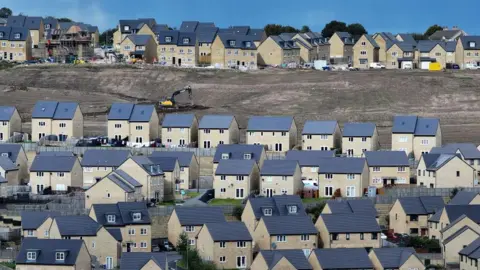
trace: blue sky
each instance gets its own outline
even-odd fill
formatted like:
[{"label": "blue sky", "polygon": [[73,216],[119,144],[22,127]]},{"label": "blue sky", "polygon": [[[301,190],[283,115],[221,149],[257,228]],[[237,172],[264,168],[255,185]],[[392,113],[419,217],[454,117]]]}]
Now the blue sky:
[{"label": "blue sky", "polygon": [[458,0],[461,5],[453,5],[451,1],[443,0],[305,0],[298,1],[286,0],[244,0],[240,1],[226,0],[77,0],[0,0],[0,6],[6,6],[12,9],[15,15],[20,12],[33,16],[44,16],[69,17],[74,20],[97,25],[103,30],[115,26],[119,19],[152,17],[156,19],[158,23],[165,23],[173,27],[180,25],[181,21],[186,20],[213,21],[220,27],[227,27],[231,25],[248,25],[259,28],[269,23],[275,23],[300,27],[307,24],[315,31],[321,31],[326,23],[334,19],[351,23],[358,22],[363,24],[369,33],[381,31],[400,32],[424,32],[429,25],[436,24],[450,26],[457,25],[469,34],[480,34],[480,26],[478,22],[479,0]]}]

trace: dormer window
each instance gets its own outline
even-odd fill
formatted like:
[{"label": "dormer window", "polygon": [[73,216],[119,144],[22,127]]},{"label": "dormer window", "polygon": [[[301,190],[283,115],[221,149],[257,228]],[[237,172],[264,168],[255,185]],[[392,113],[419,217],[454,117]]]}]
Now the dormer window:
[{"label": "dormer window", "polygon": [[132,215],[133,219],[133,221],[140,221],[141,219],[141,213],[133,213],[133,217]]},{"label": "dormer window", "polygon": [[51,27],[51,25],[50,24],[46,24],[45,27],[45,29],[50,29]]},{"label": "dormer window", "polygon": [[267,216],[272,216],[272,209],[270,208],[265,208],[263,211],[264,215]]},{"label": "dormer window", "polygon": [[251,42],[246,42],[245,45],[248,49],[249,48],[251,47]]},{"label": "dormer window", "polygon": [[7,153],[1,153],[1,156],[4,157],[9,157],[9,154]]},{"label": "dormer window", "polygon": [[124,31],[129,31],[130,29],[131,28],[127,25],[125,26],[124,27]]},{"label": "dormer window", "polygon": [[224,160],[228,160],[229,158],[229,153],[222,153],[222,159]]},{"label": "dormer window", "polygon": [[183,38],[183,44],[189,44],[190,40],[189,38]]},{"label": "dormer window", "polygon": [[288,205],[288,210],[289,214],[296,214],[297,212],[297,206],[293,205],[289,206]]},{"label": "dormer window", "polygon": [[172,41],[172,37],[168,36],[166,37],[165,38],[165,42],[171,42]]},{"label": "dormer window", "polygon": [[15,33],[14,35],[14,39],[20,39],[20,33]]},{"label": "dormer window", "polygon": [[107,215],[107,222],[110,223],[114,223],[116,219],[115,215]]},{"label": "dormer window", "polygon": [[476,42],[472,41],[469,42],[469,47],[472,48],[476,47]]},{"label": "dormer window", "polygon": [[57,252],[56,251],[55,256],[56,261],[64,261],[65,259],[65,253],[63,252]]},{"label": "dormer window", "polygon": [[233,46],[231,47],[235,46],[236,43],[235,40],[230,40],[232,41],[229,41],[230,46]]},{"label": "dormer window", "polygon": [[251,158],[251,154],[250,153],[246,153],[245,155],[244,153],[244,159],[246,160],[250,160]]},{"label": "dormer window", "polygon": [[27,260],[30,261],[35,261],[36,259],[36,254],[37,256],[36,252],[27,252]]}]

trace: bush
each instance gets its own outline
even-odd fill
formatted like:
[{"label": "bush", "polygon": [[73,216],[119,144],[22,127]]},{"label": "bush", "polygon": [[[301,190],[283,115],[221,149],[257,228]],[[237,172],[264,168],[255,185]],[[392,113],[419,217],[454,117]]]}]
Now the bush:
[{"label": "bush", "polygon": [[306,209],[307,214],[308,214],[311,216],[314,223],[316,222],[319,216],[323,210],[326,204],[326,202],[325,201],[321,201],[321,202],[317,204],[314,206],[310,207]]},{"label": "bush", "polygon": [[241,218],[243,211],[243,207],[238,205],[234,207],[233,212],[233,216],[237,218],[237,220],[241,220]]}]

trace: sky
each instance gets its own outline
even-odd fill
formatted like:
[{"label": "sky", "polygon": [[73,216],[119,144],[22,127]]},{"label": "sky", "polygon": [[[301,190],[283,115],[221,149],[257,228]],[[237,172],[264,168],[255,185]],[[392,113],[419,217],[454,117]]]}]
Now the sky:
[{"label": "sky", "polygon": [[479,0],[458,0],[461,5],[456,5],[446,0],[303,0],[299,1],[285,0],[245,0],[239,1],[227,0],[88,0],[0,0],[0,7],[5,6],[13,10],[14,14],[22,13],[32,16],[44,16],[67,17],[73,20],[99,26],[100,31],[116,27],[120,19],[149,18],[155,18],[158,23],[164,23],[172,27],[178,27],[182,21],[191,20],[209,22],[213,22],[219,27],[226,27],[234,25],[249,25],[255,28],[263,28],[266,24],[273,23],[293,26],[299,28],[303,25],[308,25],[314,31],[321,31],[326,23],[334,19],[348,23],[362,23],[369,33],[373,33],[382,31],[395,33],[412,32],[424,32],[430,26],[434,24],[451,27],[456,25],[471,35],[480,35],[480,26],[478,22]]}]

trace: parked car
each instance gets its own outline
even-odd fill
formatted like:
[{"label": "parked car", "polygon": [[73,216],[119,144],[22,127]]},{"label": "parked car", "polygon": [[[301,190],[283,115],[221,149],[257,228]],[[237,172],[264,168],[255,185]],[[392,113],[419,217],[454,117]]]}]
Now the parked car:
[{"label": "parked car", "polygon": [[377,62],[373,62],[375,63],[370,63],[370,69],[384,69],[386,68],[385,65],[381,64]]},{"label": "parked car", "polygon": [[324,71],[331,71],[332,70],[331,66],[330,66],[326,65],[328,66],[323,66],[322,69]]},{"label": "parked car", "polygon": [[480,70],[480,66],[479,66],[475,63],[470,63],[465,65],[465,69],[470,70]]},{"label": "parked car", "polygon": [[447,63],[446,65],[446,69],[458,69],[456,70],[460,69],[459,65],[457,64],[451,63]]}]

